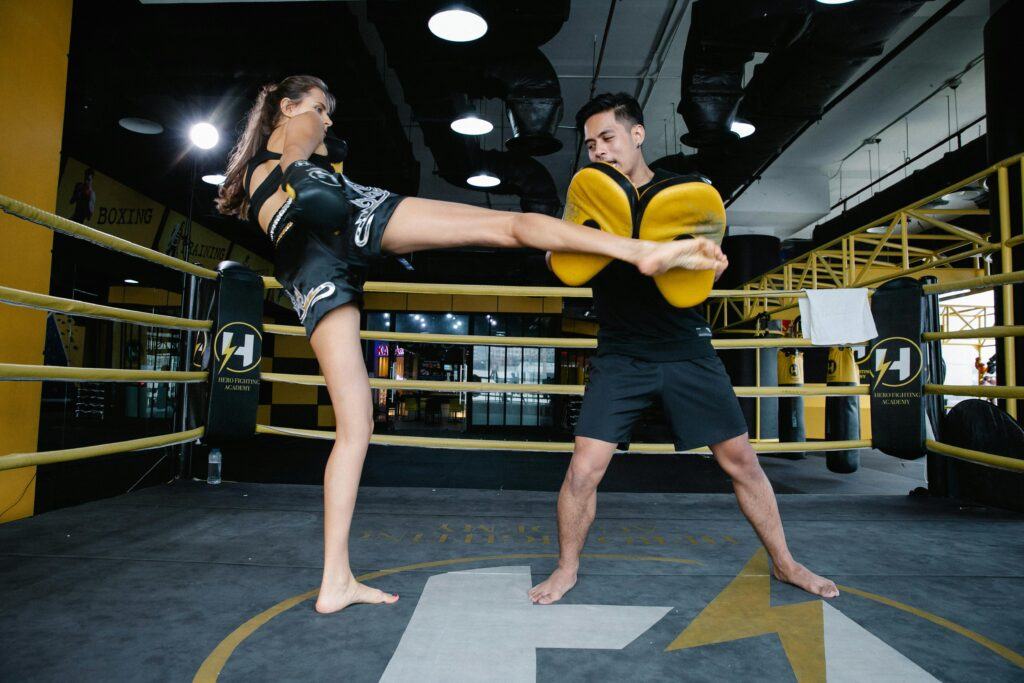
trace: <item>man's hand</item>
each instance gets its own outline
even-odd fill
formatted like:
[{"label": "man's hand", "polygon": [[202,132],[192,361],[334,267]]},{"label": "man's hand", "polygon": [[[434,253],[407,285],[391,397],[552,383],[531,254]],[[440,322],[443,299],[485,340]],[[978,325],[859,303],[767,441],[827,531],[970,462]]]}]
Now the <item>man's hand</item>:
[{"label": "man's hand", "polygon": [[715,272],[714,281],[717,282],[723,273],[728,267],[729,264],[727,256],[722,252],[720,256],[717,260],[715,267]]}]

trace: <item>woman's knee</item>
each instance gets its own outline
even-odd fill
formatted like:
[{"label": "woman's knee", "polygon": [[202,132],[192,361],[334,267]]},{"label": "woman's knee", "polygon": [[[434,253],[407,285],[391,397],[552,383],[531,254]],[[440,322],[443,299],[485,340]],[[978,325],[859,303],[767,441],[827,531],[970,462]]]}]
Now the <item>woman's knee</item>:
[{"label": "woman's knee", "polygon": [[363,444],[368,443],[373,434],[375,426],[372,417],[365,421],[358,421],[352,420],[344,421],[338,420],[336,428],[336,443],[340,445]]},{"label": "woman's knee", "polygon": [[531,246],[532,242],[528,236],[529,232],[534,229],[535,221],[535,214],[529,213],[517,213],[510,213],[511,217],[507,230],[507,246],[511,248]]}]

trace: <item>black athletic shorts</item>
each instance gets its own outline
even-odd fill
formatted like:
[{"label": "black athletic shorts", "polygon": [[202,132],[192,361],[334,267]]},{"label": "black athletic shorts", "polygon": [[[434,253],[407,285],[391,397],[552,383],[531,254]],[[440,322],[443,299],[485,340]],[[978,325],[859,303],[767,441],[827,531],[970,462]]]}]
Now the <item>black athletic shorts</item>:
[{"label": "black athletic shorts", "polygon": [[361,305],[363,288],[368,267],[373,261],[382,257],[381,242],[384,231],[395,209],[404,197],[378,188],[361,186],[341,176],[342,189],[349,201],[348,215],[338,217],[337,226],[332,228],[315,228],[303,222],[289,199],[275,215],[268,232],[275,244],[275,276],[282,285],[309,337],[319,321],[330,311],[353,301]]},{"label": "black athletic shorts", "polygon": [[590,359],[589,375],[575,435],[618,444],[621,449],[627,448],[633,427],[648,406],[660,399],[673,436],[675,448],[679,451],[715,444],[748,432],[747,425],[725,368],[716,355],[680,361],[653,362],[616,354],[599,354]]}]

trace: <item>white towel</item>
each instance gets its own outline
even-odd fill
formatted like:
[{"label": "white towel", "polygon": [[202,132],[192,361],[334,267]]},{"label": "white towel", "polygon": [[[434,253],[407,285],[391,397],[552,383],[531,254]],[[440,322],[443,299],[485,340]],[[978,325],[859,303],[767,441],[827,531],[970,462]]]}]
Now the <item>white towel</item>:
[{"label": "white towel", "polygon": [[799,300],[799,304],[804,338],[809,338],[814,345],[830,346],[859,344],[875,338],[878,333],[870,308],[867,289],[804,290],[807,297]]}]

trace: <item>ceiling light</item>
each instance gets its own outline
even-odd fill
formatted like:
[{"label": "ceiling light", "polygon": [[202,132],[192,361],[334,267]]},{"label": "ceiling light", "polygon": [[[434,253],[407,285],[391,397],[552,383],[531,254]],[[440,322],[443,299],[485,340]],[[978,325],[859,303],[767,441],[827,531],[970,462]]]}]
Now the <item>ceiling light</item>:
[{"label": "ceiling light", "polygon": [[193,144],[201,149],[210,149],[216,146],[219,140],[219,134],[216,128],[208,122],[202,122],[192,126],[189,133],[189,137]]},{"label": "ceiling light", "polygon": [[499,185],[501,181],[497,176],[487,172],[481,172],[468,178],[467,183],[472,186],[476,187],[485,188],[493,187]]},{"label": "ceiling light", "polygon": [[125,278],[124,280],[124,284],[134,285],[139,284],[139,281],[131,278]]},{"label": "ceiling light", "polygon": [[141,134],[150,135],[154,135],[162,133],[164,129],[162,125],[154,121],[142,118],[134,117],[127,117],[119,119],[119,125],[129,131]]},{"label": "ceiling light", "polygon": [[487,22],[478,14],[471,10],[463,8],[452,8],[434,14],[428,21],[428,28],[436,37],[453,42],[467,42],[475,40],[483,36],[488,30]]},{"label": "ceiling light", "polygon": [[845,4],[854,0],[816,0],[821,4],[832,5],[836,5]]},{"label": "ceiling light", "polygon": [[465,135],[475,136],[482,135],[489,133],[493,130],[494,126],[488,121],[479,117],[474,114],[470,114],[461,117],[453,121],[450,125],[451,129],[456,132]]},{"label": "ceiling light", "polygon": [[739,136],[739,138],[745,138],[752,134],[756,129],[754,125],[749,122],[742,119],[735,119],[730,127],[731,131]]},{"label": "ceiling light", "polygon": [[226,180],[226,176],[222,174],[210,174],[202,176],[202,180],[207,183],[213,185],[219,186]]}]

